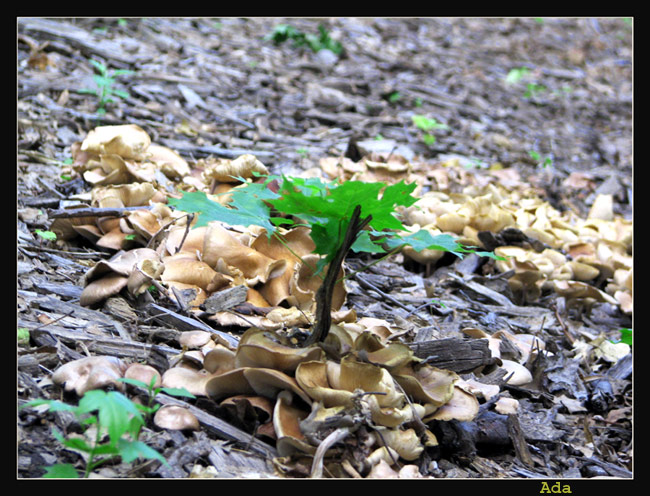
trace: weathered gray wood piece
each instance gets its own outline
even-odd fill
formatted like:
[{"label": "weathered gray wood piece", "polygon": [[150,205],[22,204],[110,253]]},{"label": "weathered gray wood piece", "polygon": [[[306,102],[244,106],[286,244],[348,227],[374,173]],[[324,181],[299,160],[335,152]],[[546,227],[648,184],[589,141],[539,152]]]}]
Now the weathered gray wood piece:
[{"label": "weathered gray wood piece", "polygon": [[235,287],[222,290],[214,293],[205,300],[203,304],[203,307],[206,313],[213,314],[229,309],[245,302],[248,291],[247,287],[243,285],[240,285]]},{"label": "weathered gray wood piece", "polygon": [[494,364],[494,359],[489,351],[487,339],[477,339],[465,340],[457,338],[445,338],[414,343],[410,343],[409,346],[413,351],[415,356],[426,360],[429,364],[439,368],[453,371],[459,373],[467,373],[472,371],[479,367]]}]

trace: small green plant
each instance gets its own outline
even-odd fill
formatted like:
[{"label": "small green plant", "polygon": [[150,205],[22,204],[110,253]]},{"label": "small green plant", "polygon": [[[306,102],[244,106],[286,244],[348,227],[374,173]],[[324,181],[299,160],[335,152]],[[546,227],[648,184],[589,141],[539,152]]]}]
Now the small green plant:
[{"label": "small green plant", "polygon": [[470,157],[471,164],[468,164],[464,167],[469,168],[484,169],[489,167],[489,165],[485,162],[484,162],[479,159],[474,157]]},{"label": "small green plant", "polygon": [[610,341],[614,343],[621,342],[627,344],[632,347],[632,329],[628,328],[621,328],[620,330],[619,328],[620,338],[618,341]]},{"label": "small green plant", "polygon": [[423,102],[421,97],[416,97],[414,101],[414,105],[417,109],[418,108],[422,107]]},{"label": "small green plant", "polygon": [[99,100],[98,105],[97,114],[101,116],[106,114],[106,105],[113,102],[112,96],[123,98],[129,98],[130,94],[126,91],[114,88],[117,76],[130,75],[135,71],[127,70],[119,70],[109,71],[106,65],[91,58],[89,62],[100,74],[93,74],[93,79],[98,89],[81,88],[78,92],[84,94],[91,94],[97,96]]},{"label": "small green plant", "polygon": [[44,231],[40,229],[36,229],[35,232],[42,240],[49,241],[56,241],[57,237],[56,233],[55,233],[51,231]]},{"label": "small green plant", "polygon": [[17,343],[20,345],[25,345],[29,344],[30,337],[30,333],[28,329],[26,328],[17,328]]},{"label": "small green plant", "polygon": [[538,163],[538,167],[540,165],[545,168],[553,165],[553,160],[551,156],[546,156],[542,161],[542,157],[537,151],[531,150],[529,150],[528,153],[530,157]]},{"label": "small green plant", "polygon": [[387,95],[387,100],[391,103],[395,103],[399,101],[402,97],[401,93],[398,91],[393,91]]},{"label": "small green plant", "polygon": [[307,157],[309,153],[307,149],[303,147],[299,147],[301,148],[296,149],[296,152],[302,156],[306,158]]},{"label": "small green plant", "polygon": [[328,49],[337,55],[341,53],[343,49],[341,43],[331,38],[330,34],[321,23],[318,27],[318,35],[312,34],[307,34],[303,33],[292,26],[287,24],[281,24],[276,26],[272,32],[263,39],[267,41],[273,41],[276,45],[291,39],[296,47],[307,46],[314,52],[324,49]]},{"label": "small green plant", "polygon": [[535,97],[539,94],[547,90],[545,86],[534,82],[526,83],[526,89],[523,96],[526,98],[530,99]]},{"label": "small green plant", "polygon": [[148,400],[146,405],[136,404],[137,408],[144,413],[148,417],[150,417],[163,405],[154,403],[155,398],[161,391],[172,396],[185,397],[195,399],[196,397],[184,388],[155,387],[156,377],[152,377],[150,383],[148,384],[138,380],[130,378],[121,378],[117,380],[146,390]]},{"label": "small green plant", "polygon": [[[514,68],[509,71],[505,79],[506,84],[513,85],[519,82],[530,74],[531,70],[526,67],[521,67],[517,68]],[[537,96],[548,89],[544,85],[534,82],[526,82],[525,89],[523,95],[524,98],[531,99]]]},{"label": "small green plant", "polygon": [[[141,430],[145,423],[141,408],[120,392],[114,391],[92,390],[85,393],[76,406],[56,400],[35,400],[25,404],[22,408],[46,405],[49,411],[68,411],[74,414],[83,430],[83,436],[71,435],[67,437],[53,427],[52,434],[62,445],[74,451],[84,453],[85,467],[82,477],[86,478],[101,465],[119,458],[124,462],[129,463],[139,458],[148,459],[155,459],[167,465],[164,457],[139,439]],[[78,478],[79,474],[72,464],[56,464],[46,468],[45,478]]]},{"label": "small green plant", "polygon": [[429,118],[423,115],[413,115],[412,120],[416,127],[420,129],[423,132],[422,137],[422,141],[428,146],[432,146],[436,141],[436,137],[430,132],[437,129],[450,129],[446,124],[440,123],[434,118]]},{"label": "small green plant", "polygon": [[521,67],[519,68],[514,68],[509,71],[505,79],[507,84],[514,84],[518,82],[527,75],[529,74],[530,70],[526,67]]}]

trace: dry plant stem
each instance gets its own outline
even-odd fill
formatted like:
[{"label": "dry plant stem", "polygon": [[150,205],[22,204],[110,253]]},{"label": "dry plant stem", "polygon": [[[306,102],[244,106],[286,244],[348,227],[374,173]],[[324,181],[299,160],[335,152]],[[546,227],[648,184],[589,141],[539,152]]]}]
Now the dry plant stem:
[{"label": "dry plant stem", "polygon": [[558,322],[562,328],[565,337],[569,343],[569,344],[573,345],[575,341],[575,340],[571,334],[567,326],[561,317],[559,308],[555,305],[553,308],[556,318]]},{"label": "dry plant stem", "polygon": [[70,209],[64,209],[52,210],[47,213],[50,218],[66,218],[89,217],[121,217],[129,215],[135,211],[142,210],[151,210],[152,206],[139,206],[135,207],[106,208],[100,207],[90,207]]},{"label": "dry plant stem", "polygon": [[326,452],[331,446],[344,439],[350,434],[350,427],[343,427],[335,430],[328,435],[319,445],[314,456],[310,478],[321,478],[323,470],[323,459]]},{"label": "dry plant stem", "polygon": [[166,229],[173,224],[187,217],[188,218],[187,222],[191,224],[194,215],[193,213],[189,213],[174,219],[163,226],[150,238],[146,246],[148,248],[156,249],[154,244],[155,240],[163,233],[166,232]]},{"label": "dry plant stem", "polygon": [[176,249],[175,253],[179,253],[188,235],[190,230],[191,224],[194,218],[194,214],[192,213],[188,215],[188,219],[186,225],[186,229],[180,243]]},{"label": "dry plant stem", "polygon": [[360,233],[372,220],[372,215],[362,220],[360,218],[361,206],[357,205],[353,212],[342,244],[330,264],[326,275],[321,285],[316,294],[316,320],[313,332],[306,340],[305,346],[324,341],[329,331],[331,323],[331,306],[334,289],[341,266],[348,252]]}]

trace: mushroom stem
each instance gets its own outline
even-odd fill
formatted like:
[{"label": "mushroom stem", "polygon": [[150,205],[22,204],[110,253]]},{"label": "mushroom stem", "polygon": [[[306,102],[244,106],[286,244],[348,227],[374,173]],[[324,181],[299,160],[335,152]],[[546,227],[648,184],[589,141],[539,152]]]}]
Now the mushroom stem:
[{"label": "mushroom stem", "polygon": [[343,428],[338,428],[329,434],[319,445],[314,456],[310,478],[321,478],[323,469],[323,459],[326,452],[331,446],[344,439],[350,434],[350,427],[341,427]]}]

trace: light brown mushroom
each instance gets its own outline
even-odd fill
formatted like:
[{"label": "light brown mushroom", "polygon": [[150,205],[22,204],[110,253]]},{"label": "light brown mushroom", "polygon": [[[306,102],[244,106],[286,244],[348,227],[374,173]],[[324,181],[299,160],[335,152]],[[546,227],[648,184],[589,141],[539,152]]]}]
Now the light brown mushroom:
[{"label": "light brown mushroom", "polygon": [[495,404],[495,409],[498,413],[506,415],[509,414],[516,414],[519,408],[519,403],[516,399],[507,397],[500,397]]},{"label": "light brown mushroom", "polygon": [[211,333],[206,331],[198,330],[194,330],[192,331],[186,331],[182,332],[179,338],[179,344],[188,348],[189,349],[199,349],[204,346],[211,341]]},{"label": "light brown mushroom", "polygon": [[218,375],[226,372],[235,369],[235,351],[231,350],[225,346],[218,344],[206,354],[203,361],[204,368],[213,375]]},{"label": "light brown mushroom", "polygon": [[174,367],[164,372],[162,378],[162,384],[164,387],[175,388],[184,388],[192,394],[196,396],[206,396],[206,383],[210,377],[207,373],[203,373],[198,371],[183,367]]},{"label": "light brown mushroom", "polygon": [[149,365],[137,363],[130,364],[124,373],[124,377],[140,381],[147,385],[147,386],[151,384],[152,379],[155,379],[152,387],[156,388],[161,386],[161,375],[155,368]]},{"label": "light brown mushroom", "polygon": [[156,412],[153,419],[155,425],[162,429],[179,430],[191,430],[198,431],[200,427],[199,422],[195,415],[186,408],[175,405],[165,405]]},{"label": "light brown mushroom", "polygon": [[252,177],[254,172],[265,175],[269,173],[265,165],[258,160],[253,154],[244,154],[233,160],[227,159],[217,159],[211,164],[207,166],[204,174],[205,178],[212,179],[222,183],[239,183],[237,177],[248,178]]},{"label": "light brown mushroom", "polygon": [[87,136],[82,143],[80,150],[86,153],[100,155],[115,154],[125,158],[130,158],[138,160],[145,158],[145,153],[151,142],[150,138],[144,130],[135,124],[130,124],[126,125],[100,126],[89,132]]},{"label": "light brown mushroom", "polygon": [[429,420],[442,420],[446,421],[450,420],[469,421],[473,420],[479,412],[479,405],[477,400],[472,394],[465,391],[461,388],[455,385],[453,395],[449,401],[436,410],[433,415],[424,419],[425,422]]},{"label": "light brown mushroom", "polygon": [[311,399],[299,386],[295,379],[279,371],[271,369],[243,367],[235,369],[210,377],[205,386],[206,394],[213,399],[218,400],[235,395],[259,395],[269,398],[274,398],[284,390],[290,391],[301,398],[306,404],[311,404]]},{"label": "light brown mushroom", "polygon": [[503,359],[501,367],[506,371],[506,377],[509,377],[506,382],[514,386],[518,386],[530,383],[533,379],[531,372],[523,365],[515,361]]},{"label": "light brown mushroom", "polygon": [[296,452],[315,454],[317,448],[310,445],[301,430],[300,426],[300,422],[308,416],[308,412],[300,409],[292,405],[292,399],[291,394],[287,391],[283,391],[279,395],[275,404],[273,415],[273,425],[275,433],[277,437],[276,447],[280,456],[289,456]]},{"label": "light brown mushroom", "polygon": [[83,290],[80,297],[80,305],[85,306],[91,306],[119,293],[122,289],[126,287],[128,283],[128,277],[115,273],[114,273],[103,276],[103,277],[88,284]]},{"label": "light brown mushroom", "polygon": [[319,360],[323,354],[319,347],[297,348],[291,346],[278,334],[258,328],[250,328],[240,339],[235,360],[235,367],[257,367],[273,369],[292,374],[300,363],[312,360]]},{"label": "light brown mushroom", "polygon": [[152,144],[147,148],[148,160],[156,164],[160,169],[168,178],[176,180],[190,174],[190,168],[186,161],[177,153],[171,149],[160,145]]},{"label": "light brown mushroom", "polygon": [[225,263],[242,271],[247,283],[251,287],[260,282],[264,283],[270,278],[282,275],[287,264],[286,260],[274,260],[239,241],[236,237],[223,227],[213,221],[209,225],[204,238],[203,259],[209,266],[216,267],[218,260],[222,259]]},{"label": "light brown mushroom", "polygon": [[53,383],[63,385],[66,391],[75,391],[78,396],[83,396],[88,390],[98,389],[109,386],[113,386],[121,390],[125,387],[124,383],[118,381],[122,376],[127,366],[120,359],[110,356],[92,356],[66,363],[54,372],[52,376]]}]

